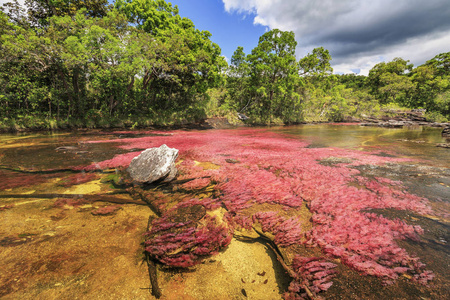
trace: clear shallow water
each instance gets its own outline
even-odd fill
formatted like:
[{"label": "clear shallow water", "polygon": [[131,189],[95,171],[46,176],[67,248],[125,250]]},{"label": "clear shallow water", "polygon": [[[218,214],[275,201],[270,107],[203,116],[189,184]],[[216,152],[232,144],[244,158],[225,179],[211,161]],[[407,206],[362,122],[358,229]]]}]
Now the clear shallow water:
[{"label": "clear shallow water", "polygon": [[[351,150],[375,152],[382,156],[392,156],[413,159],[400,167],[373,168],[361,169],[362,174],[369,176],[386,177],[405,182],[411,192],[435,201],[433,208],[440,213],[441,217],[448,213],[448,202],[450,198],[449,178],[450,150],[436,147],[436,143],[444,143],[440,129],[426,128],[389,129],[372,127],[329,125],[319,124],[288,127],[268,128],[262,129],[283,134],[288,138],[300,139],[307,142],[311,148],[342,148]],[[20,135],[0,135],[0,163],[3,167],[0,174],[0,180],[7,182],[16,180],[18,174],[14,169],[35,170],[59,170],[71,167],[85,165],[113,158],[117,154],[136,151],[136,149],[125,150],[115,147],[117,143],[102,143],[88,144],[83,142],[124,138],[122,133],[91,131],[93,132]],[[448,276],[442,277],[448,265],[448,230],[445,224],[407,213],[399,215],[389,211],[380,211],[384,216],[403,219],[409,223],[417,222],[426,229],[425,243],[421,244],[422,251],[418,251],[417,244],[406,244],[401,247],[409,247],[420,256],[433,271],[441,276],[438,280],[448,280]],[[44,174],[34,173],[27,178],[20,178],[25,184],[33,184],[33,180],[40,185],[39,176],[45,176],[44,180],[52,180],[65,174]],[[16,185],[6,193],[26,192]],[[366,286],[360,282],[358,289],[371,288]],[[335,294],[332,299],[346,299]],[[52,194],[53,190],[44,190]],[[215,142],[208,139],[207,143]],[[134,132],[139,135],[144,132]]]},{"label": "clear shallow water", "polygon": [[[450,150],[435,146],[439,143],[447,142],[441,135],[442,128],[420,127],[397,129],[391,129],[375,127],[366,127],[355,125],[342,125],[317,124],[285,127],[274,127],[267,130],[289,135],[309,142],[311,147],[334,147],[365,151],[379,151],[402,157],[406,157],[429,161],[425,164],[442,167],[450,168]],[[45,169],[66,167],[100,161],[110,158],[116,154],[122,152],[105,144],[84,144],[83,141],[116,139],[122,137],[122,133],[112,132],[90,131],[78,133],[56,133],[22,134],[15,135],[7,134],[0,135],[0,164],[11,166],[21,166],[27,168]],[[55,151],[60,146],[74,147],[74,149]],[[136,130],[135,134],[145,134]]]},{"label": "clear shallow water", "polygon": [[402,129],[397,128],[393,129],[376,127],[365,127],[357,125],[337,125],[319,124],[317,125],[307,125],[277,128],[277,132],[285,133],[303,139],[310,141],[312,147],[333,147],[353,149],[368,151],[382,151],[391,153],[399,156],[427,160],[432,165],[444,167],[450,167],[450,150],[435,146],[439,143],[445,143],[446,141],[441,135],[442,129],[438,128],[424,127],[406,127]]}]

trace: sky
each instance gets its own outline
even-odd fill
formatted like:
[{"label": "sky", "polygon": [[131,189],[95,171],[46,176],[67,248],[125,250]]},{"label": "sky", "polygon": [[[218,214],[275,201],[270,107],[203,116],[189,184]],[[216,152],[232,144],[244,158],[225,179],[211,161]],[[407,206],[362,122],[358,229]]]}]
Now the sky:
[{"label": "sky", "polygon": [[[417,67],[438,54],[450,51],[450,0],[290,0],[167,0],[179,8],[180,16],[190,18],[198,29],[209,31],[212,35],[211,40],[221,47],[223,55],[229,60],[238,46],[243,46],[247,55],[257,45],[259,37],[266,31],[276,28],[281,30],[294,32],[298,43],[297,52],[297,59],[302,58],[318,46],[329,50],[332,57],[331,63],[335,73],[354,73],[366,75],[375,64],[383,61],[387,62],[397,57],[409,60]],[[0,0],[1,4],[8,0]]]},{"label": "sky", "polygon": [[366,75],[375,64],[383,61],[387,62],[397,57],[409,60],[417,67],[438,54],[450,51],[450,0],[283,0],[172,0],[171,3],[179,7],[181,16],[189,17],[198,29],[211,31],[212,35],[211,39],[221,47],[223,55],[230,59],[237,46],[243,46],[245,53],[249,53],[257,45],[259,36],[268,30],[276,28],[281,30],[294,32],[298,43],[296,58],[300,59],[317,47],[323,47],[329,50],[332,57],[331,63],[335,73],[354,73]]}]

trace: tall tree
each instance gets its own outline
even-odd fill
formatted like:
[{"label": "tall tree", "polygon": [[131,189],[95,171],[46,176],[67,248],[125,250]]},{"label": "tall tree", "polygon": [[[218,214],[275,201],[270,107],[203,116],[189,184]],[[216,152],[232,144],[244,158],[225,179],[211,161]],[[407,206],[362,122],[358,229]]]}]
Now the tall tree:
[{"label": "tall tree", "polygon": [[436,75],[441,76],[450,76],[450,52],[445,52],[447,53],[442,53],[437,55],[432,59],[426,62],[426,66],[431,66],[435,68],[437,72]]},{"label": "tall tree", "polygon": [[155,104],[157,109],[163,109],[194,110],[200,106],[207,97],[206,91],[217,83],[222,68],[227,65],[221,54],[220,48],[210,40],[211,35],[209,32],[196,29],[192,21],[186,18],[181,18],[178,14],[178,8],[162,0],[118,0],[115,6],[128,17],[130,22],[136,24],[138,28],[151,35],[158,45],[157,54],[153,66],[149,66],[144,70],[143,87],[145,97]]},{"label": "tall tree", "polygon": [[229,103],[234,110],[244,113],[247,109],[249,104],[250,104],[251,98],[249,94],[249,88],[250,72],[249,63],[247,59],[246,55],[243,50],[243,47],[239,46],[233,54],[228,70],[227,88]]},{"label": "tall tree", "polygon": [[255,94],[253,106],[254,111],[259,113],[261,121],[271,123],[272,117],[277,116],[281,117],[285,114],[290,113],[298,97],[294,91],[295,82],[298,71],[298,67],[295,55],[295,50],[297,43],[293,32],[281,31],[276,28],[263,34],[259,40],[258,46],[254,48],[248,58],[250,64],[252,83]]},{"label": "tall tree", "polygon": [[330,63],[331,60],[331,56],[328,50],[327,50],[322,47],[313,49],[312,53],[307,55],[299,61],[300,75],[307,75],[312,76],[327,75],[332,74],[333,70]]},{"label": "tall tree", "polygon": [[[107,13],[112,7],[107,0],[29,0],[25,0],[24,3],[25,9],[19,4],[17,0],[4,4],[8,14],[12,20],[18,20],[24,23],[24,19],[26,20],[29,26],[36,27],[41,27],[49,25],[49,19],[53,16],[74,16],[80,8],[85,8],[85,14],[91,17],[101,17],[106,16]],[[21,18],[17,18],[19,14]]]},{"label": "tall tree", "polygon": [[412,83],[410,77],[404,76],[412,71],[413,65],[408,63],[410,62],[401,58],[394,58],[392,61],[387,63],[383,62],[376,65],[369,71],[367,82],[371,89],[371,93],[383,104],[391,102],[396,102],[400,104],[405,104],[409,102],[408,98],[414,86]]},{"label": "tall tree", "polygon": [[[183,20],[178,16],[179,11],[177,6],[172,6],[172,4],[162,0],[117,0],[114,6],[124,13],[132,23],[136,24],[138,28],[155,35],[162,30],[172,29],[179,23]],[[193,22],[189,25],[193,26]]]}]

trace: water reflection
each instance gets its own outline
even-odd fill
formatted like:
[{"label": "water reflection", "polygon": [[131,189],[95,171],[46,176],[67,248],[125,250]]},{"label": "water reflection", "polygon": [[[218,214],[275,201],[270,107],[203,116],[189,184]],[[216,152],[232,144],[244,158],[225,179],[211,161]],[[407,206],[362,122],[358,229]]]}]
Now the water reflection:
[{"label": "water reflection", "polygon": [[283,133],[296,136],[303,139],[310,141],[313,147],[334,147],[363,150],[369,151],[374,150],[388,151],[400,156],[404,156],[414,158],[428,160],[433,166],[450,167],[450,150],[445,148],[435,147],[439,143],[444,143],[447,141],[441,136],[442,128],[421,127],[423,126],[398,128],[393,129],[376,127],[365,127],[357,125],[342,126],[338,125],[320,124],[314,124],[308,125],[285,127],[279,127],[273,130]]}]

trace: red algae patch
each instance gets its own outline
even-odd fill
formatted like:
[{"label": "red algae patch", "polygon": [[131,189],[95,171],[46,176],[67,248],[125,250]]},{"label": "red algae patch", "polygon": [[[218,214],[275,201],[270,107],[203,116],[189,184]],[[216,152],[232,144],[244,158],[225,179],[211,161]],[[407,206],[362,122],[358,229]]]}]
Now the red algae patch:
[{"label": "red algae patch", "polygon": [[0,212],[5,210],[10,209],[16,206],[13,204],[9,205],[1,205],[0,208]]},{"label": "red algae patch", "polygon": [[0,182],[0,190],[6,190],[15,188],[20,187],[24,187],[31,186],[39,184],[46,182],[51,179],[59,176],[61,174],[49,174],[33,173],[29,173],[17,171],[12,171],[4,169],[5,170],[0,170],[0,178],[2,179]]},{"label": "red algae patch", "polygon": [[92,215],[101,216],[106,216],[114,214],[115,212],[121,208],[121,206],[119,205],[109,205],[111,206],[107,206],[101,207],[91,212]]},{"label": "red algae patch", "polygon": [[[363,165],[381,166],[386,164],[402,163],[408,159],[380,156],[375,153],[336,148],[307,148],[308,143],[262,129],[229,130],[176,132],[169,136],[138,137],[133,139],[121,139],[118,147],[125,149],[143,149],[164,144],[180,150],[180,179],[196,179],[182,185],[186,190],[200,190],[212,184],[219,195],[216,199],[226,208],[228,222],[250,228],[256,223],[261,224],[263,232],[271,233],[277,246],[282,248],[297,244],[303,247],[319,247],[327,259],[338,259],[348,267],[363,274],[381,278],[385,284],[391,284],[402,275],[413,278],[419,283],[426,284],[434,277],[419,259],[398,245],[397,240],[419,240],[423,231],[421,227],[409,225],[399,219],[390,219],[370,213],[370,209],[387,209],[406,210],[421,214],[432,214],[426,199],[407,193],[402,183],[379,177],[373,178],[363,177],[355,167]],[[212,253],[217,249],[195,242],[197,236],[202,241],[209,234],[222,235],[223,229],[214,225],[205,225],[210,232],[199,232],[183,223],[172,223],[163,218],[155,222],[146,248],[163,262],[176,266],[188,266],[196,263],[197,259],[189,256],[196,251],[200,254]],[[331,286],[331,266],[328,262],[317,259],[295,257],[291,263],[299,277],[307,268],[315,279],[305,279],[313,291],[323,291]],[[310,230],[302,230],[302,220],[272,211],[263,211],[247,214],[254,205],[279,205],[282,211],[298,211],[305,203],[312,214]],[[100,168],[126,167],[137,153],[126,153],[88,167],[87,169]],[[165,233],[165,226],[185,229],[175,235],[169,231]],[[196,162],[207,162],[221,167],[215,168],[204,168]],[[229,239],[223,235],[224,241],[216,241],[222,248]],[[337,157],[336,163],[328,164],[322,162],[331,161]],[[291,291],[298,291],[294,283]],[[211,218],[209,224],[217,224]],[[191,249],[180,251],[184,247]],[[199,205],[194,201],[192,205]]]},{"label": "red algae patch", "polygon": [[71,175],[66,177],[62,179],[58,182],[58,185],[65,187],[71,187],[71,186],[85,183],[98,179],[98,175],[94,173],[88,173],[82,172],[80,173]]},{"label": "red algae patch", "polygon": [[78,207],[84,205],[88,203],[89,202],[83,199],[62,198],[61,198],[57,200],[56,200],[53,205],[56,208],[69,208]]}]

